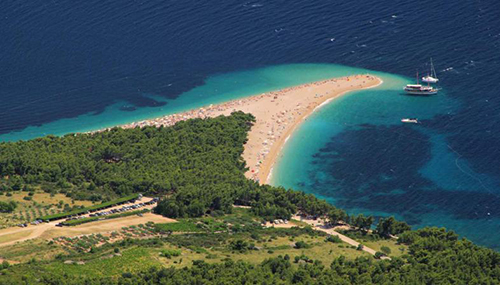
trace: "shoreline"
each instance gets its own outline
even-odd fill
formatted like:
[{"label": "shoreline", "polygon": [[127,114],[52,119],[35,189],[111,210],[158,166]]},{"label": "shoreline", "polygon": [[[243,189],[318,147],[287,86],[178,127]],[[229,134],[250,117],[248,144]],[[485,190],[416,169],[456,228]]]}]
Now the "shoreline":
[{"label": "shoreline", "polygon": [[275,157],[273,157],[269,171],[264,182],[266,184],[270,183],[271,178],[273,173],[274,166],[278,160],[281,153],[286,144],[289,139],[300,125],[312,114],[323,107],[331,102],[335,99],[347,94],[349,92],[375,88],[379,86],[383,83],[383,80],[377,77],[374,77],[380,81],[376,84],[371,86],[345,91],[324,101],[317,106],[310,112],[306,114],[302,119],[298,120],[289,133],[285,140],[281,143],[280,148]]},{"label": "shoreline", "polygon": [[[383,81],[378,77],[368,74],[359,74],[344,77],[328,79],[273,91],[198,108],[179,113],[118,126],[124,128],[130,128],[150,126],[171,126],[180,121],[197,118],[204,119],[222,115],[227,116],[236,111],[241,111],[253,114],[256,119],[255,123],[248,134],[248,140],[244,147],[243,157],[249,170],[245,173],[246,177],[263,184],[269,182],[273,168],[285,144],[299,125],[311,114],[334,99],[344,95],[351,91],[373,88],[380,85]],[[92,133],[110,129],[106,128],[92,132]]]}]

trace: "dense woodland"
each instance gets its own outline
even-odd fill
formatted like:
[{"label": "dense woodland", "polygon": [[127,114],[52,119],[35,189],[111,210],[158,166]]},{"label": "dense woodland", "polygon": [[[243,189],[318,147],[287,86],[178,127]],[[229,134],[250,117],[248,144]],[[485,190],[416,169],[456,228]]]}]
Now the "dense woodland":
[{"label": "dense woodland", "polygon": [[[67,135],[59,138],[51,136],[24,142],[0,143],[0,187],[3,192],[40,188],[48,192],[61,192],[75,199],[103,200],[138,192],[163,197],[155,211],[166,216],[175,218],[196,217],[207,215],[218,216],[232,212],[234,204],[252,206],[252,213],[262,219],[289,218],[295,212],[316,216],[326,215],[332,223],[348,222],[363,234],[367,234],[374,222],[374,217],[351,216],[324,201],[304,193],[256,183],[243,177],[247,166],[241,157],[248,132],[254,121],[253,115],[237,112],[230,116],[203,120],[198,119],[182,122],[167,128],[118,129],[92,134]],[[377,260],[369,256],[352,260],[341,257],[332,260],[331,264],[311,263],[295,265],[285,257],[271,258],[258,265],[229,260],[215,265],[198,260],[182,269],[166,268],[151,268],[148,272],[136,273],[124,272],[121,277],[87,280],[43,273],[38,281],[49,284],[281,284],[289,283],[304,284],[500,284],[500,253],[477,246],[451,232],[435,228],[412,231],[406,223],[389,218],[379,220],[375,232],[384,239],[398,234],[398,242],[409,245],[409,252],[400,258],[395,257],[390,260]],[[35,270],[38,265],[23,265],[25,270]],[[16,205],[1,205],[5,210]]]},{"label": "dense woodland", "polygon": [[72,134],[61,137],[50,136],[28,141],[0,144],[0,186],[2,191],[10,191],[40,187],[46,192],[61,192],[75,199],[86,199],[90,200],[109,199],[138,192],[153,195],[165,195],[169,197],[160,202],[156,212],[172,218],[187,217],[196,217],[206,214],[222,214],[231,212],[233,204],[251,205],[263,219],[286,218],[299,210],[312,215],[322,215],[336,208],[312,195],[269,186],[262,186],[244,177],[246,166],[241,156],[248,132],[254,121],[253,115],[237,112],[228,117],[221,117],[205,120],[197,119],[180,122],[173,127],[163,128],[148,127],[140,129],[126,129],[116,128],[109,131],[92,134]]},{"label": "dense woodland", "polygon": [[224,192],[223,185],[235,187],[234,178],[240,176],[245,165],[240,156],[246,138],[246,134],[253,120],[252,116],[241,113],[237,113],[228,118],[221,117],[209,120],[189,120],[168,128],[159,128],[149,127],[123,130],[119,128],[93,134],[70,134],[63,137],[49,136],[28,141],[0,144],[0,174],[3,178],[1,188],[5,191],[22,189],[26,187],[41,186],[44,191],[63,191],[77,199],[89,199],[98,196],[105,198],[110,195],[122,196],[135,192],[154,194],[174,192],[191,192],[201,186],[205,188],[218,187]]}]

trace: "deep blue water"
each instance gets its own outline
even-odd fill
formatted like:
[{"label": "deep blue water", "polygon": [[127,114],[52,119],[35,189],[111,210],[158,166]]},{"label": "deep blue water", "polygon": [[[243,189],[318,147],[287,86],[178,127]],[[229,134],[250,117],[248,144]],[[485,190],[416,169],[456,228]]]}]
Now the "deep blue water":
[{"label": "deep blue water", "polygon": [[[494,1],[222,1],[20,1],[0,1],[0,140],[26,139],[49,133],[59,134],[95,128],[174,111],[196,105],[298,83],[300,75],[292,74],[293,80],[284,80],[288,72],[299,69],[305,75],[313,71],[292,63],[331,63],[397,74],[393,81],[404,84],[414,76],[416,69],[427,70],[426,62],[432,55],[444,90],[437,98],[406,98],[398,94],[399,85],[360,93],[335,102],[307,121],[299,132],[321,130],[321,140],[310,141],[299,136],[289,145],[311,145],[310,150],[298,154],[288,149],[283,157],[295,165],[304,162],[301,169],[280,169],[277,183],[317,194],[353,212],[364,212],[379,215],[395,215],[417,225],[440,225],[452,228],[475,241],[498,249],[500,237],[500,123],[500,74],[500,3]],[[421,117],[424,123],[419,126],[403,126],[397,123],[401,116]],[[290,180],[285,173],[302,173]],[[269,76],[269,71],[280,72],[279,76]],[[283,64],[290,68],[273,68]]]}]

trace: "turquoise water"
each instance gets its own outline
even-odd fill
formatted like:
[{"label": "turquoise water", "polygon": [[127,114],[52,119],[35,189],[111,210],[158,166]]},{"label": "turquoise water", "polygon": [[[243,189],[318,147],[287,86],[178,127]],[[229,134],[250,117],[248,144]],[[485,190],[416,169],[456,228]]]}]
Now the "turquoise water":
[{"label": "turquoise water", "polygon": [[[477,242],[496,247],[492,234],[498,227],[499,219],[490,215],[495,209],[490,205],[484,205],[483,197],[494,194],[495,180],[486,175],[476,173],[463,157],[446,142],[446,135],[435,131],[428,127],[431,121],[444,114],[452,116],[464,107],[443,90],[435,97],[415,97],[402,95],[401,87],[412,81],[408,78],[384,73],[372,72],[384,80],[383,84],[374,89],[352,92],[328,104],[310,116],[288,140],[271,174],[271,184],[310,192],[353,213],[361,213],[382,216],[392,215],[400,219],[408,221],[415,227],[430,226],[445,226]],[[404,117],[418,117],[422,124],[403,124],[399,121]],[[469,214],[472,206],[474,213],[477,218],[472,220]]]},{"label": "turquoise water", "polygon": [[37,126],[30,126],[22,130],[0,135],[0,141],[10,141],[25,140],[50,134],[59,135],[76,132],[84,132],[138,121],[150,118],[154,118],[208,105],[288,87],[315,81],[362,72],[367,72],[366,70],[330,64],[290,64],[224,74],[214,75],[207,78],[203,84],[179,95],[176,99],[166,99],[154,94],[144,94],[148,97],[165,104],[159,107],[144,107],[131,110],[123,110],[123,108],[132,105],[127,101],[118,101],[101,112],[81,115],[73,118],[62,119]]},{"label": "turquoise water", "polygon": [[[333,101],[318,110],[306,119],[289,139],[284,147],[279,159],[273,169],[270,183],[287,187],[298,185],[299,181],[305,180],[306,171],[302,171],[304,167],[302,163],[311,161],[315,153],[319,152],[330,139],[347,128],[357,128],[361,125],[367,124],[374,125],[401,125],[400,118],[411,117],[418,117],[420,121],[430,119],[439,114],[453,114],[460,106],[458,102],[446,96],[445,92],[441,92],[440,96],[426,97],[420,97],[404,96],[401,91],[404,85],[412,83],[412,79],[390,74],[371,71],[369,72],[380,77],[384,82],[376,88],[352,92]],[[405,127],[417,129],[421,126],[407,125]],[[358,69],[358,73],[365,73],[370,71]],[[436,173],[429,173],[430,177]],[[441,147],[438,143],[435,147]]]}]

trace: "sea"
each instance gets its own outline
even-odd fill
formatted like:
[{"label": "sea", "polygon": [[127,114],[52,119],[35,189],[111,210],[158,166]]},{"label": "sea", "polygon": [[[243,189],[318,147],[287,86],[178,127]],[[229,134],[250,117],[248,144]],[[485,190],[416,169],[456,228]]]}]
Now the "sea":
[{"label": "sea", "polygon": [[[270,184],[312,193],[353,214],[362,213],[378,217],[391,216],[407,221],[415,228],[430,226],[446,227],[479,244],[500,250],[500,222],[500,2],[475,0],[439,1],[336,0],[204,1],[125,0],[121,1],[5,0],[0,2],[0,142],[27,140],[51,134],[57,135],[94,130],[182,111],[206,105],[337,76],[364,73],[376,74],[385,82],[375,89],[353,92],[333,101],[310,116],[287,141],[270,177]],[[440,81],[438,96],[414,97],[402,94],[402,86],[415,81],[417,71],[424,76],[430,69],[431,56]],[[419,118],[420,124],[401,124],[400,119],[407,117]]]}]

